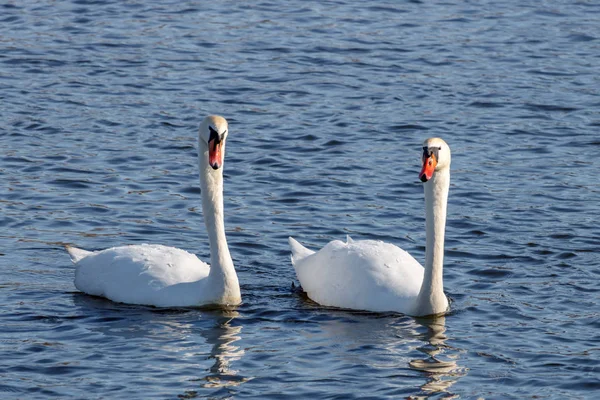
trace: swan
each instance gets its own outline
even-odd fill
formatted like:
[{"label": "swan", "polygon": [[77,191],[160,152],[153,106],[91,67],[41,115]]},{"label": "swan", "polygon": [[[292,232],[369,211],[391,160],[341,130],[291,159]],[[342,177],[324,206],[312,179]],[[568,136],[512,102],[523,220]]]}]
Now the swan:
[{"label": "swan", "polygon": [[310,299],[325,306],[381,312],[397,312],[414,316],[422,316],[446,313],[449,302],[443,290],[443,263],[447,200],[449,191],[451,152],[445,141],[439,138],[429,138],[423,144],[422,169],[419,176],[424,185],[426,217],[426,247],[425,268],[409,254],[395,245],[373,240],[353,241],[348,235],[346,243],[339,240],[333,240],[317,252],[308,249],[291,237],[289,239],[292,263],[302,287]]},{"label": "swan", "polygon": [[175,307],[217,305],[237,305],[241,303],[241,297],[238,279],[226,240],[223,216],[223,168],[226,140],[228,136],[228,122],[221,116],[208,116],[201,122],[198,138],[198,152],[203,215],[209,239],[211,266],[203,262],[196,256],[180,249],[161,245],[147,244],[123,246],[92,252],[69,246],[67,250],[76,268],[74,283],[77,289],[91,295],[104,297],[116,302],[164,307]]}]

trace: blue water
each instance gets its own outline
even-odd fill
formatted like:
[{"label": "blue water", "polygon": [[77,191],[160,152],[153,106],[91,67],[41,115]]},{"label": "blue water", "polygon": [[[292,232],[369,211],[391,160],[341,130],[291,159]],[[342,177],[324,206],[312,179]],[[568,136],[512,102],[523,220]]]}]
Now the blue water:
[{"label": "blue water", "polygon": [[[600,89],[600,3],[593,1],[518,2],[406,1],[252,2],[25,0],[0,4],[0,398],[176,399],[181,398],[241,399],[524,398],[567,399],[598,398],[600,391]],[[425,235],[422,185],[417,180],[422,139],[443,136],[453,151],[444,279],[452,310],[445,318],[433,319],[328,309],[316,305],[290,289],[295,277],[289,258],[288,234],[316,249],[333,239],[382,239],[401,246],[423,262]],[[62,246],[67,243],[94,250],[120,244],[157,243],[179,247],[209,258],[200,205],[195,146],[198,123],[210,113],[222,114],[231,122],[225,166],[225,220],[230,247],[242,288],[244,303],[235,310],[165,310],[117,304],[78,293],[73,285],[74,269]]]}]

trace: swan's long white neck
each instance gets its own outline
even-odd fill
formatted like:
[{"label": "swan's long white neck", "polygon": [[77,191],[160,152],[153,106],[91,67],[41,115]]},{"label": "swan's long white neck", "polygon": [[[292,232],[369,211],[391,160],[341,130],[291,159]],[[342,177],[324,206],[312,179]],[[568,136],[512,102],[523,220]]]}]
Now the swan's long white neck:
[{"label": "swan's long white neck", "polygon": [[208,145],[200,138],[199,143],[199,156],[200,182],[203,214],[210,245],[210,270],[208,278],[210,282],[206,287],[222,295],[219,301],[224,304],[231,303],[237,304],[241,298],[237,276],[228,247],[225,233],[224,220],[223,193],[223,167],[213,170],[208,163]]},{"label": "swan's long white neck", "polygon": [[446,220],[447,202],[450,180],[450,174],[449,167],[435,172],[431,180],[424,184],[426,213],[426,251],[425,268],[423,282],[417,300],[417,306],[416,315],[426,315],[437,314],[445,312],[448,306],[448,302],[443,290],[443,275],[444,241]]}]

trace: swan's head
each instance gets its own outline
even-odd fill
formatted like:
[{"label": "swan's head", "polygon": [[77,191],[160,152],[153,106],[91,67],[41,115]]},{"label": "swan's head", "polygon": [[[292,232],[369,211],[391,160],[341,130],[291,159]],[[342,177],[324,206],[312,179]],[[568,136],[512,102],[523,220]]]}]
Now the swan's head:
[{"label": "swan's head", "polygon": [[444,170],[450,167],[451,159],[451,152],[449,147],[445,141],[440,138],[429,138],[424,141],[423,145],[422,168],[419,177],[422,182],[426,182],[432,178],[436,171]]},{"label": "swan's head", "polygon": [[208,148],[208,163],[215,171],[223,165],[225,152],[225,144],[228,133],[228,123],[224,117],[213,115],[205,117],[200,126],[199,137],[200,143],[206,144]]}]

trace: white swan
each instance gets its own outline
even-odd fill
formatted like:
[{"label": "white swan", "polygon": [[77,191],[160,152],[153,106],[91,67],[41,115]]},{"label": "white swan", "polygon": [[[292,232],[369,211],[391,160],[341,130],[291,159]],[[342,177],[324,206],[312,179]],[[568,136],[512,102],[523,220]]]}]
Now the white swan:
[{"label": "white swan", "polygon": [[420,316],[445,313],[448,307],[448,301],[443,291],[443,261],[447,200],[449,188],[451,153],[447,144],[440,138],[426,139],[423,146],[422,170],[419,176],[424,185],[426,212],[426,255],[424,268],[407,252],[391,244],[372,240],[354,241],[348,236],[346,244],[338,240],[330,242],[318,252],[307,249],[290,236],[289,241],[292,253],[292,263],[303,289],[312,300],[322,305],[380,312],[393,311],[415,316]]},{"label": "white swan", "polygon": [[136,245],[115,247],[95,252],[91,252],[67,246],[67,250],[76,266],[75,285],[78,289],[91,295],[101,296],[117,302],[168,307],[214,305],[236,305],[242,302],[238,279],[226,241],[223,216],[223,166],[226,140],[228,133],[228,125],[225,119],[219,116],[207,116],[200,125],[198,144],[201,194],[204,219],[209,238],[211,266],[199,260],[196,256],[181,249],[159,245]]}]

